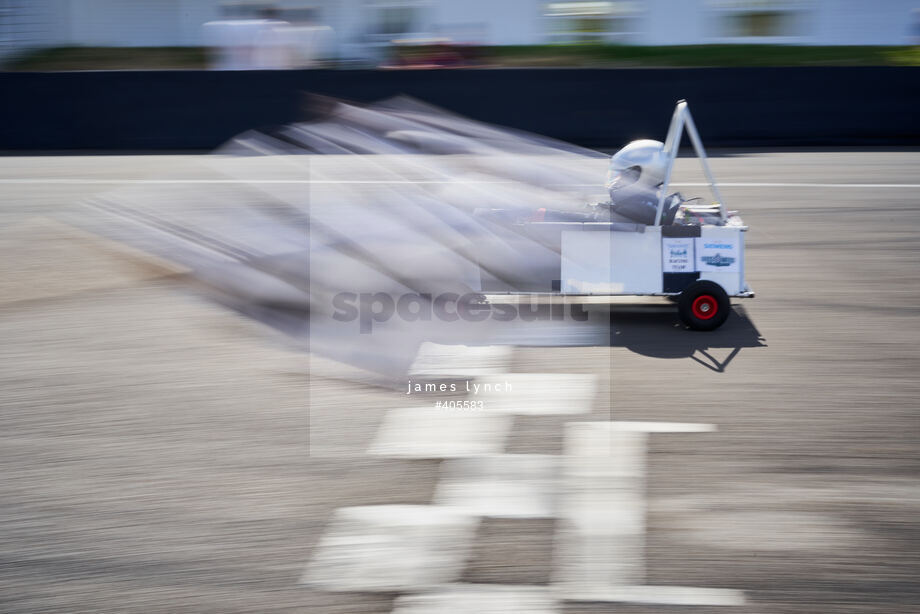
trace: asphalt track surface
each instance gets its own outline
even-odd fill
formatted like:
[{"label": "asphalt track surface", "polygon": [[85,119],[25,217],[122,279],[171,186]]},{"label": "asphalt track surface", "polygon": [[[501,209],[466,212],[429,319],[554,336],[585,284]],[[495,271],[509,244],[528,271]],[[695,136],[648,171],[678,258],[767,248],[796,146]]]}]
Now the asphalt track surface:
[{"label": "asphalt track surface", "polygon": [[[399,392],[355,384],[310,369],[309,359],[260,326],[182,290],[181,283],[141,255],[74,233],[52,220],[76,201],[124,180],[213,180],[195,157],[5,157],[0,165],[0,537],[0,612],[297,612],[353,614],[390,611],[395,594],[323,592],[297,583],[336,507],[430,501],[438,478],[438,462],[376,458],[363,454],[386,410],[407,404]],[[590,420],[643,420],[716,424],[717,433],[651,437],[648,458],[648,583],[741,589],[748,603],[719,612],[908,612],[919,610],[920,424],[918,417],[920,316],[920,152],[862,152],[715,152],[712,163],[727,202],[749,223],[747,277],[758,298],[736,302],[729,321],[713,334],[684,331],[671,307],[614,307],[609,346],[514,348],[511,369],[517,372],[591,373],[600,381]],[[486,520],[479,527],[463,582],[544,585],[552,578],[553,520]],[[514,453],[560,454],[565,416],[517,417],[506,451]],[[565,602],[562,612],[710,611],[714,608]],[[329,437],[335,454],[309,454],[311,441]],[[686,184],[700,181],[688,170]]]}]

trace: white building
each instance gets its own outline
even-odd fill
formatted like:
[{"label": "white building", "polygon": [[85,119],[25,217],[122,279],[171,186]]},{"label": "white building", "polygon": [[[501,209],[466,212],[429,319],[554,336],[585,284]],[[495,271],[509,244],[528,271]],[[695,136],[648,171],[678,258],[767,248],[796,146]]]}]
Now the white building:
[{"label": "white building", "polygon": [[332,53],[339,57],[360,57],[376,46],[394,39],[412,37],[441,37],[463,42],[496,45],[534,45],[555,42],[604,41],[641,45],[737,43],[769,43],[815,45],[915,45],[920,34],[920,0],[649,0],[577,1],[573,0],[265,0],[0,0],[0,48],[11,49],[73,45],[96,46],[197,46],[203,44],[202,23],[228,17],[253,17],[269,6],[279,9],[279,17],[293,23],[313,22],[331,26],[335,33]]}]

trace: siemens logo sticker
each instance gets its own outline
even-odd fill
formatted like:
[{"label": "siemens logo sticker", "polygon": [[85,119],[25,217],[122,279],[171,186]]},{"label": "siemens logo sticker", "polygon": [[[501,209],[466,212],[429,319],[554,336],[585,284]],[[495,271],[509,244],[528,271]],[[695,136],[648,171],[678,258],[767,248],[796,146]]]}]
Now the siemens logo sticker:
[{"label": "siemens logo sticker", "polygon": [[716,267],[727,267],[731,265],[735,260],[735,258],[727,256],[723,256],[718,253],[714,256],[705,256],[701,258],[703,262],[711,266]]},{"label": "siemens logo sticker", "polygon": [[739,246],[738,240],[733,238],[730,239],[696,238],[696,269],[700,271],[738,272],[740,263]]}]

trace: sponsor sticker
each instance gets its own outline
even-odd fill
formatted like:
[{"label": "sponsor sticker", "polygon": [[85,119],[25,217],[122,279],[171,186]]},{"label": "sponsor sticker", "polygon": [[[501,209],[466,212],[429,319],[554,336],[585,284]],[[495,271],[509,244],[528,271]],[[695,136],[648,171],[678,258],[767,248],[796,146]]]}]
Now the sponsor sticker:
[{"label": "sponsor sticker", "polygon": [[735,272],[739,271],[739,254],[737,238],[710,238],[702,237],[696,239],[696,265],[698,271],[710,271]]},{"label": "sponsor sticker", "polygon": [[694,265],[694,238],[662,238],[663,254],[663,271],[668,273],[677,272],[692,272],[695,270]]}]

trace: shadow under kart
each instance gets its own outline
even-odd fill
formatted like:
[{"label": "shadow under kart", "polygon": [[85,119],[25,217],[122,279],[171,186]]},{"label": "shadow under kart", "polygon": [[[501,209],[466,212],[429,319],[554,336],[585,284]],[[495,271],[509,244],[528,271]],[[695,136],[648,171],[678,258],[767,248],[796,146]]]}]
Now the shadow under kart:
[{"label": "shadow under kart", "polygon": [[[731,314],[719,329],[702,334],[688,329],[681,323],[673,304],[615,306],[610,307],[610,347],[623,347],[641,355],[655,358],[672,359],[688,358],[715,372],[723,372],[743,348],[766,347],[765,340],[751,320],[744,306],[732,305]],[[726,349],[730,351],[721,359],[717,357]]]}]

